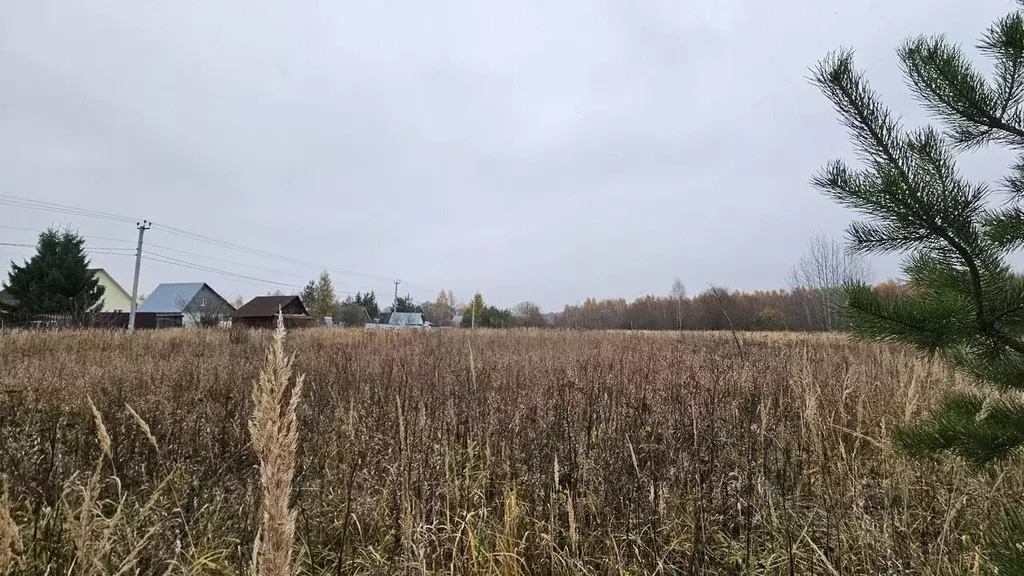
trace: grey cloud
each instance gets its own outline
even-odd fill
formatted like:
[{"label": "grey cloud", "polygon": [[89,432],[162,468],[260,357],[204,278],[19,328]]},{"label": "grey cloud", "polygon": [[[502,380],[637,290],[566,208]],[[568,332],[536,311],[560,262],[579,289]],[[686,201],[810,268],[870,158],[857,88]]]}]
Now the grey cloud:
[{"label": "grey cloud", "polygon": [[[810,236],[821,230],[838,236],[852,217],[806,184],[811,174],[830,157],[851,157],[849,142],[824,99],[806,82],[807,68],[833,47],[852,45],[877,88],[912,124],[925,121],[902,84],[893,49],[902,38],[922,32],[942,32],[971,45],[990,21],[1014,7],[1007,0],[908,2],[791,0],[786,2],[539,2],[129,2],[81,3],[0,1],[0,179],[9,193],[135,215],[220,238],[373,276],[335,275],[339,289],[391,291],[387,278],[402,277],[418,299],[449,288],[465,299],[476,290],[503,306],[527,298],[553,309],[589,296],[630,298],[667,289],[677,275],[696,292],[711,282],[746,289],[779,287]],[[300,284],[318,271],[195,244],[152,231],[151,242],[288,272],[285,282]],[[174,280],[207,280],[223,292],[250,296],[273,289],[159,264],[146,264],[143,286]],[[984,154],[965,159],[965,171],[979,179],[995,180],[1005,165],[1006,155]],[[133,229],[104,222],[74,221],[86,234],[132,239]],[[63,217],[2,209],[0,224],[20,223],[40,227]],[[103,256],[96,260],[127,283],[131,259]],[[878,277],[896,273],[893,260],[876,264]],[[206,262],[265,279],[270,273]]]}]

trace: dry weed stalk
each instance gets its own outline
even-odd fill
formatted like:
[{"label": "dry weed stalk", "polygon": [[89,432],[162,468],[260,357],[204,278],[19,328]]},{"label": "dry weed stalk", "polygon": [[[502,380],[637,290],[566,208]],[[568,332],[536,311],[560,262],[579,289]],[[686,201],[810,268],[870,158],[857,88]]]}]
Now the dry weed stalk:
[{"label": "dry weed stalk", "polygon": [[254,448],[260,462],[260,475],[262,486],[261,519],[254,545],[252,567],[253,576],[290,576],[296,572],[292,557],[295,534],[296,512],[289,507],[295,466],[298,440],[296,410],[302,388],[303,378],[300,374],[292,383],[292,358],[284,352],[285,332],[283,318],[279,313],[277,329],[272,342],[268,347],[264,367],[254,384],[252,396],[254,406],[249,428]]},{"label": "dry weed stalk", "polygon": [[0,500],[0,575],[13,574],[21,563],[21,555],[23,551],[22,541],[18,525],[14,521],[11,514],[11,506],[9,496],[5,487]]},{"label": "dry weed stalk", "polygon": [[[113,477],[119,488],[119,498],[115,501],[101,501],[104,461],[112,457],[112,442],[100,412],[90,397],[89,401],[100,452],[85,486],[80,488],[82,499],[71,524],[75,555],[74,573],[85,576],[113,575],[120,576],[137,570],[137,564],[143,552],[162,527],[159,521],[150,526],[141,537],[133,536],[128,542],[128,546],[119,550],[119,545],[126,543],[123,529],[127,528],[125,502],[129,495],[120,491],[121,482],[117,477]],[[169,476],[153,492],[148,501],[139,512],[139,519],[146,518],[169,482]],[[155,445],[147,423],[128,406],[129,413],[151,441]],[[112,508],[108,515],[104,513],[104,508]],[[119,551],[122,555],[118,561],[115,557]]]},{"label": "dry weed stalk", "polygon": [[111,522],[104,518],[100,505],[100,494],[102,482],[102,473],[104,460],[112,455],[112,444],[101,414],[90,397],[89,403],[93,416],[97,439],[100,449],[93,471],[82,490],[82,499],[74,526],[74,541],[76,554],[75,563],[76,573],[84,576],[103,573],[102,559],[110,549],[110,528]]},{"label": "dry weed stalk", "polygon": [[147,422],[140,416],[136,412],[130,405],[125,404],[126,407],[131,416],[139,428],[155,450],[159,450],[158,444]]},{"label": "dry weed stalk", "polygon": [[498,539],[498,559],[499,573],[508,576],[518,576],[523,573],[522,560],[519,556],[519,548],[520,544],[518,530],[518,524],[520,520],[521,510],[514,490],[509,490],[505,498],[504,514],[501,532]]}]

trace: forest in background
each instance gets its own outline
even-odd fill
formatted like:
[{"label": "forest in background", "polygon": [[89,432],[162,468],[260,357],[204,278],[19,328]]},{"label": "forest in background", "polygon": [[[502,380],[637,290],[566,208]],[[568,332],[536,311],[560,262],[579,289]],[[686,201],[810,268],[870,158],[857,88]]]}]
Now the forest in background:
[{"label": "forest in background", "polygon": [[[630,301],[623,299],[588,299],[578,305],[566,305],[562,312],[550,318],[556,327],[588,329],[680,330],[758,330],[829,331],[845,329],[838,288],[797,288],[789,290],[742,292],[714,286],[694,297],[649,295]],[[894,281],[888,281],[875,286],[877,291],[890,293],[905,291],[906,287]]]}]

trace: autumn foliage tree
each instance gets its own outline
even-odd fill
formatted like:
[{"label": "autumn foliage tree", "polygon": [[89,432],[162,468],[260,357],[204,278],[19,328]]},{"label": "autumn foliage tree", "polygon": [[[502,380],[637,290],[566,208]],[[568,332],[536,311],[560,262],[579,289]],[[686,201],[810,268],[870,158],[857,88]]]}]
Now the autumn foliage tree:
[{"label": "autumn foliage tree", "polygon": [[814,311],[823,300],[816,290],[798,287],[794,289],[746,292],[719,289],[714,293],[707,289],[693,297],[683,297],[649,295],[630,301],[623,299],[600,300],[591,298],[578,305],[566,305],[556,318],[555,325],[559,327],[593,329],[675,330],[681,327],[685,330],[727,330],[731,324],[736,330],[781,330],[822,331],[825,325]]},{"label": "autumn foliage tree", "polygon": [[422,303],[422,308],[427,321],[436,326],[446,326],[450,324],[455,314],[455,302],[452,292],[440,291],[435,301]]}]

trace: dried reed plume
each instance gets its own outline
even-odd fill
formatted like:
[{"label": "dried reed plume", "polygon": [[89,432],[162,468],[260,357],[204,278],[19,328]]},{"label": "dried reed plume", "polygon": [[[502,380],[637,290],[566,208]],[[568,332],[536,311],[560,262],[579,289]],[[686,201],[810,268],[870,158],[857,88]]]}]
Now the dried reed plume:
[{"label": "dried reed plume", "polygon": [[301,394],[303,377],[299,376],[291,383],[293,358],[286,355],[283,344],[285,335],[283,317],[279,314],[275,336],[268,348],[264,367],[254,384],[252,396],[254,407],[249,427],[255,452],[259,459],[263,498],[261,508],[261,520],[253,548],[252,569],[254,576],[291,576],[296,571],[292,561],[292,552],[295,532],[296,512],[289,508],[295,465],[298,436],[297,432],[296,409]]}]

